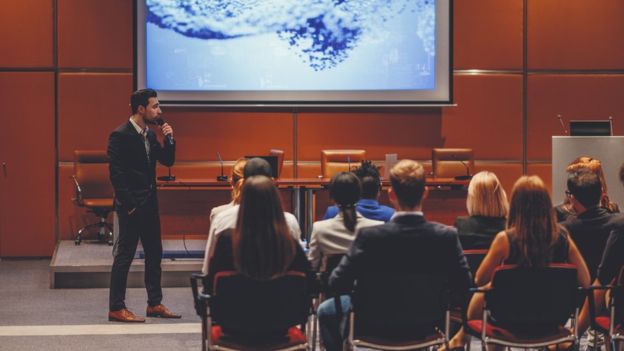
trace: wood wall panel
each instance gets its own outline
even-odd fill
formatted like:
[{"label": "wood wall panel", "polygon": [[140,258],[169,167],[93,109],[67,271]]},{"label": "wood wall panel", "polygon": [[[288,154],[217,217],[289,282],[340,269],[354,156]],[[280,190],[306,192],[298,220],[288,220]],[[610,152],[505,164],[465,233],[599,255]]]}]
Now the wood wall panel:
[{"label": "wood wall panel", "polygon": [[0,138],[0,162],[7,166],[0,166],[0,256],[48,256],[52,254],[55,243],[54,217],[55,199],[54,124],[54,74],[43,72],[0,72],[0,116],[2,116],[2,138]]},{"label": "wood wall panel", "polygon": [[463,0],[454,2],[454,64],[456,69],[522,69],[522,43],[523,1],[519,0]]},{"label": "wood wall panel", "polygon": [[53,16],[53,5],[51,0],[4,0],[1,5],[0,16],[0,60],[0,67],[53,67],[53,34],[52,30]]},{"label": "wood wall panel", "polygon": [[614,119],[614,135],[624,135],[624,124],[617,122],[623,117],[622,110],[622,101],[624,101],[624,74],[618,75],[592,75],[588,74],[558,75],[529,75],[528,87],[527,148],[529,161],[551,161],[551,135],[565,135],[556,114],[561,114],[565,122],[576,119],[606,119],[612,115]]},{"label": "wood wall panel", "polygon": [[474,149],[475,159],[488,159],[501,160],[505,159],[522,160],[522,77],[518,75],[503,74],[471,75],[461,74],[455,76],[455,99],[458,106],[443,108],[442,129],[443,143],[439,146],[446,147],[470,147]]},{"label": "wood wall panel", "polygon": [[73,153],[75,149],[106,149],[109,134],[114,128],[128,120],[131,114],[129,105],[130,95],[132,91],[132,75],[123,73],[61,73],[59,77],[58,90],[58,125],[59,147],[59,160],[73,162]]},{"label": "wood wall panel", "polygon": [[267,155],[270,149],[283,149],[285,159],[292,159],[292,152],[293,138],[291,113],[285,112],[223,112],[164,108],[163,113],[166,120],[172,125],[177,143],[177,160],[184,161],[213,161],[217,159],[216,153],[219,152],[224,160],[234,160],[247,155]]},{"label": "wood wall panel", "polygon": [[578,0],[529,0],[528,7],[528,69],[624,69],[624,37],[624,1],[618,0],[600,0],[596,1]]},{"label": "wood wall panel", "polygon": [[537,175],[543,180],[549,191],[552,191],[552,165],[549,163],[528,163],[527,175]]},{"label": "wood wall panel", "polygon": [[123,68],[130,69],[133,65],[133,46],[132,42],[133,34],[133,18],[132,7],[133,1],[123,0],[58,0],[58,58],[60,67],[87,67],[110,68]]},{"label": "wood wall panel", "polygon": [[313,161],[320,161],[321,149],[365,149],[367,153],[367,158],[376,160],[384,159],[386,153],[397,153],[399,158],[406,158],[423,159],[430,158],[432,148],[440,146],[442,142],[440,114],[440,109],[420,109],[412,111],[359,112],[310,112],[300,113],[298,119],[298,160]]},{"label": "wood wall panel", "polygon": [[496,163],[486,162],[488,163],[475,162],[475,172],[486,170],[495,173],[499,179],[503,187],[507,193],[508,197],[511,195],[511,191],[515,182],[522,174],[522,163]]}]

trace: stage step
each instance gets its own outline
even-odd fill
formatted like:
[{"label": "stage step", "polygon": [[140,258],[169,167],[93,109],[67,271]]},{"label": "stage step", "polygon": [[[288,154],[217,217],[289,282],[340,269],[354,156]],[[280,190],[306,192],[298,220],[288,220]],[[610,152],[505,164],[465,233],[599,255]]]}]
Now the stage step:
[{"label": "stage step", "polygon": [[[50,288],[56,289],[71,288],[108,288],[110,281],[110,272],[113,261],[112,251],[113,247],[106,244],[84,242],[79,245],[75,245],[73,240],[66,240],[58,242],[50,264]],[[198,257],[205,247],[206,240],[184,240],[163,240],[163,256],[162,265],[162,287],[185,287],[191,285],[189,280],[191,273],[201,271],[203,259]],[[144,287],[144,260],[140,244],[128,276],[128,287],[133,288]]]}]

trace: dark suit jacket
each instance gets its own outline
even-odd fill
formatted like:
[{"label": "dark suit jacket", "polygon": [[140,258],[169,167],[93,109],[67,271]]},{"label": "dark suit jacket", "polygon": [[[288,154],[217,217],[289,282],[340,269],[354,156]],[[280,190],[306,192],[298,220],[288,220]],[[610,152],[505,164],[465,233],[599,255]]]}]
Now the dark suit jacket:
[{"label": "dark suit jacket", "polygon": [[594,207],[579,215],[570,217],[561,224],[567,229],[587,264],[592,280],[596,279],[597,270],[601,260],[607,241],[611,232],[618,230],[620,231],[624,230],[624,215],[611,213],[607,210],[601,207]]},{"label": "dark suit jacket", "polygon": [[128,211],[134,208],[139,208],[155,194],[156,188],[155,170],[157,161],[166,166],[173,166],[175,159],[175,143],[172,147],[166,143],[164,149],[158,142],[154,133],[150,129],[147,134],[150,145],[150,161],[148,162],[143,138],[136,130],[129,120],[114,130],[109,136],[108,149],[110,178],[115,191],[115,208]]},{"label": "dark suit jacket", "polygon": [[390,272],[407,273],[439,274],[448,278],[451,289],[455,292],[465,296],[468,289],[472,284],[472,280],[468,265],[459,241],[457,232],[455,228],[434,222],[427,222],[423,216],[413,215],[406,215],[396,217],[383,225],[365,228],[361,229],[350,249],[339,265],[332,273],[329,280],[330,288],[339,291],[350,291],[355,280],[371,272],[380,273]]}]

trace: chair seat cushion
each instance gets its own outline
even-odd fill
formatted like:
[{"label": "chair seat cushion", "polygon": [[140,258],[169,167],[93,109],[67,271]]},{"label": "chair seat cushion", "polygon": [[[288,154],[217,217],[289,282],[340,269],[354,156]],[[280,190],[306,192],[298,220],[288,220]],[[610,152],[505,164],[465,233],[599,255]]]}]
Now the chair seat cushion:
[{"label": "chair seat cushion", "polygon": [[[504,341],[516,343],[546,343],[553,340],[564,338],[571,335],[571,331],[564,327],[560,326],[554,328],[546,331],[543,329],[531,331],[525,330],[519,332],[510,330],[506,328],[492,324],[488,321],[486,329],[486,336],[496,338]],[[468,328],[468,332],[478,337],[482,334],[483,325],[482,320],[470,320],[467,322]]]},{"label": "chair seat cushion", "polygon": [[113,199],[107,198],[87,198],[89,199],[84,199],[83,198],[82,203],[85,207],[92,208],[108,208],[112,209],[113,207]]},{"label": "chair seat cushion", "polygon": [[372,344],[378,345],[382,345],[388,347],[406,347],[414,345],[425,344],[437,340],[442,344],[444,340],[440,334],[436,333],[422,337],[417,339],[409,338],[385,338],[376,336],[356,335],[354,337],[354,342],[360,341]]},{"label": "chair seat cushion", "polygon": [[220,326],[213,326],[211,330],[211,339],[213,344],[225,347],[237,349],[242,351],[253,350],[261,351],[266,350],[271,350],[280,349],[305,344],[307,340],[303,332],[298,327],[290,327],[286,336],[277,339],[273,338],[269,340],[261,340],[254,338],[253,340],[247,339],[240,339],[224,333]]},{"label": "chair seat cushion", "polygon": [[[598,316],[595,321],[598,328],[598,331],[603,333],[607,333],[609,332],[610,324],[611,320],[609,316]],[[620,333],[624,332],[623,327],[621,324],[619,324],[615,326],[615,333]]]}]

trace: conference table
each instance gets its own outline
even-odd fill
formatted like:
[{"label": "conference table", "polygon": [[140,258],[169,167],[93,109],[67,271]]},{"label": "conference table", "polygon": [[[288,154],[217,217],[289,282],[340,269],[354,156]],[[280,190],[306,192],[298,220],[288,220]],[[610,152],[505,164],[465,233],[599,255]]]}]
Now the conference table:
[{"label": "conference table", "polygon": [[[330,178],[280,178],[275,180],[276,186],[280,189],[288,189],[292,190],[293,213],[298,219],[305,238],[309,238],[315,218],[316,205],[315,203],[316,193],[320,190],[327,188],[330,182]],[[166,191],[203,191],[217,190],[226,191],[232,187],[228,181],[219,181],[215,179],[203,178],[180,178],[172,181],[158,181],[157,185],[159,192]],[[430,194],[435,193],[440,194],[436,198],[459,200],[462,207],[459,211],[465,208],[464,202],[466,194],[466,188],[469,182],[468,180],[457,180],[453,178],[436,178],[432,177],[426,179],[426,185],[429,189]],[[388,188],[390,184],[388,179],[384,179],[382,182],[382,188]],[[448,205],[448,203],[441,203],[438,207],[443,211]],[[450,215],[454,218],[458,209]],[[454,207],[458,206],[456,200]]]}]

